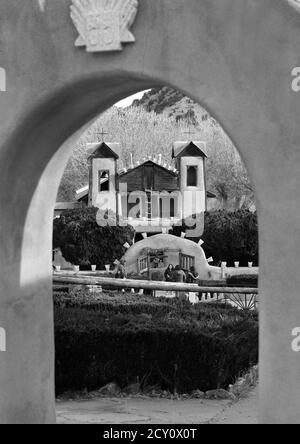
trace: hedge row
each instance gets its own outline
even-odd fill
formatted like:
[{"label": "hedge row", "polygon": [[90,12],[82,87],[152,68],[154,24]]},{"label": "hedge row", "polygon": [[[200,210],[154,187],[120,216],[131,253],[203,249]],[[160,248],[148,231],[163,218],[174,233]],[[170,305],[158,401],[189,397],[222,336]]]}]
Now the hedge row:
[{"label": "hedge row", "polygon": [[231,286],[242,287],[257,288],[258,286],[258,275],[235,275],[237,276],[232,276],[228,278],[227,279],[227,285]]},{"label": "hedge row", "polygon": [[[248,266],[248,262],[253,262],[254,265],[258,265],[259,260],[258,241],[258,225],[257,214],[246,210],[242,210],[231,212],[222,210],[220,211],[214,211],[205,213],[204,222],[204,232],[201,237],[204,242],[203,247],[207,257],[214,257],[214,265],[219,265],[222,261],[226,261],[229,266],[234,266],[234,262],[239,261],[241,266]],[[180,236],[182,231],[186,231],[192,228],[184,226],[182,227],[174,227],[172,234]],[[193,241],[198,242],[200,238],[192,238]]]},{"label": "hedge row", "polygon": [[[217,303],[203,304],[192,305],[188,300],[173,298],[157,298],[150,295],[142,295],[109,291],[98,294],[90,293],[85,290],[71,290],[70,293],[58,292],[54,294],[54,305],[56,308],[67,309],[73,308],[97,312],[103,317],[114,315],[137,315],[142,314],[151,316],[158,320],[162,319],[167,316],[190,323],[197,322],[205,323],[211,327],[218,328],[222,316],[224,322],[238,321],[244,319],[244,315],[234,307],[230,305],[221,306]],[[247,313],[248,317],[254,313]]]},{"label": "hedge row", "polygon": [[171,300],[163,299],[164,300],[154,299],[151,297],[136,295],[109,292],[98,295],[89,294],[85,291],[78,291],[69,293],[54,293],[54,303],[55,307],[66,308],[66,309],[73,308],[83,309],[87,310],[100,312],[103,314],[120,314],[135,315],[142,314],[158,316],[163,316],[175,311],[175,307],[172,305]]},{"label": "hedge row", "polygon": [[198,389],[205,391],[217,388],[227,388],[239,375],[258,361],[258,322],[256,313],[244,313],[233,308],[225,308],[203,305],[192,307],[189,303],[173,301],[173,310],[166,314],[162,309],[158,314],[155,308],[152,314],[125,314],[116,306],[103,312],[84,309],[55,307],[56,379],[57,394],[70,390],[95,390],[114,380],[122,388],[139,380],[143,388],[158,385],[163,389],[185,393]]},{"label": "hedge row", "polygon": [[116,259],[120,259],[126,251],[124,244],[128,243],[132,245],[135,231],[130,225],[124,227],[111,225],[116,221],[109,220],[108,215],[102,212],[102,223],[106,220],[107,226],[98,226],[97,219],[99,213],[97,208],[86,208],[84,209],[70,210],[63,213],[60,218],[54,220],[53,235],[53,248],[60,248],[65,259],[72,264],[81,266],[82,271],[86,269],[90,270],[91,265],[96,265],[99,269],[103,269],[107,264],[112,265]]},{"label": "hedge row", "polygon": [[213,212],[207,213],[205,220],[205,231],[203,236],[205,252],[208,256],[213,256],[216,261],[227,261],[229,265],[233,266],[235,261],[239,261],[241,266],[247,266],[249,262],[253,262],[254,265],[258,265],[259,260],[258,241],[258,225],[257,214],[246,210],[241,210],[231,213],[224,211]]}]

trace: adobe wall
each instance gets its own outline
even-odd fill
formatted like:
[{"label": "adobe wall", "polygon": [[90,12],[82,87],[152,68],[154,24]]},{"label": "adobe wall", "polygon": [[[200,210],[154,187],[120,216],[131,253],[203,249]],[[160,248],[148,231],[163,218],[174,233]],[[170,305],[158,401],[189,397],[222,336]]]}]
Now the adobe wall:
[{"label": "adobe wall", "polygon": [[64,142],[112,104],[130,94],[153,86],[167,84],[180,89],[206,107],[221,123],[240,151],[255,185],[259,213],[261,278],[260,421],[274,423],[300,422],[300,356],[291,350],[291,331],[300,324],[300,252],[299,248],[300,230],[300,152],[299,148],[300,132],[300,95],[291,88],[291,70],[300,64],[300,14],[284,0],[141,0],[138,16],[133,27],[136,43],[125,46],[123,52],[92,54],[73,45],[78,36],[69,14],[70,0],[0,0],[0,64],[7,73],[7,92],[0,94],[0,325],[6,331],[7,351],[0,354],[0,423],[51,423],[55,421],[54,398],[54,371],[53,322],[51,292],[51,224],[57,189],[72,146]]},{"label": "adobe wall", "polygon": [[[214,267],[210,267],[208,263],[203,249],[194,242],[187,239],[183,239],[169,234],[157,234],[134,244],[126,253],[123,258],[126,260],[126,268],[128,273],[138,273],[138,259],[143,255],[143,251],[148,249],[157,250],[174,250],[181,251],[182,254],[196,257],[195,258],[195,267],[196,271],[199,275],[200,279],[204,280],[208,280],[212,278],[216,279],[220,279],[221,275],[221,270]],[[179,254],[174,254],[174,260],[169,262],[174,266],[179,265]]]}]

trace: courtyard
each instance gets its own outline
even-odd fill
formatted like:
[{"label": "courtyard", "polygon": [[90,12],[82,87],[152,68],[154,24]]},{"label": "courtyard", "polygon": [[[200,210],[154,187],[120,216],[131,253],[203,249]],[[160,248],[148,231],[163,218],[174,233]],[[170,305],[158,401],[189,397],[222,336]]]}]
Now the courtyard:
[{"label": "courtyard", "polygon": [[145,397],[122,399],[103,398],[85,401],[79,401],[59,402],[57,405],[57,423],[62,425],[73,424],[153,424],[186,424],[205,425],[212,424],[227,425],[231,424],[254,425],[258,424],[257,410],[258,398],[257,389],[252,389],[241,399],[235,402],[229,401],[186,400],[182,401],[174,401],[158,399],[153,399]]}]

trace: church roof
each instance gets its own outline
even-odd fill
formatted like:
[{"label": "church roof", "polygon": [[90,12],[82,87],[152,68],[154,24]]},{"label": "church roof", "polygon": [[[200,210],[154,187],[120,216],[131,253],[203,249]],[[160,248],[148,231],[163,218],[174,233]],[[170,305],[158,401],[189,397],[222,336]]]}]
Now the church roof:
[{"label": "church roof", "polygon": [[100,142],[95,143],[91,143],[87,144],[87,149],[89,156],[89,158],[112,158],[119,159],[120,155],[120,144],[118,143],[104,142]]},{"label": "church roof", "polygon": [[206,146],[206,142],[200,141],[189,141],[191,142],[183,141],[178,141],[173,144],[173,150],[172,154],[173,158],[175,158],[185,156],[194,156],[207,157],[205,150]]},{"label": "church roof", "polygon": [[118,172],[118,176],[122,176],[145,165],[149,163],[161,168],[171,174],[176,175],[178,174],[178,170],[175,167],[164,162],[161,162],[155,158],[150,157],[146,160],[136,162],[130,167],[123,168],[122,170]]}]

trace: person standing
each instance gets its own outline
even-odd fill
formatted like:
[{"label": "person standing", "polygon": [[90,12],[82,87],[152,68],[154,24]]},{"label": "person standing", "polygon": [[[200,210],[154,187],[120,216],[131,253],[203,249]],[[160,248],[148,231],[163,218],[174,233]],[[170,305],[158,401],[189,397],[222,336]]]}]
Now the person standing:
[{"label": "person standing", "polygon": [[164,275],[165,277],[166,282],[173,282],[174,280],[174,266],[170,264],[166,270]]},{"label": "person standing", "polygon": [[[199,284],[199,275],[196,271],[194,266],[193,265],[190,269],[190,270],[188,273],[187,279],[187,283],[192,284]],[[189,300],[194,303],[197,303],[202,300],[202,294],[200,293],[189,292]]]},{"label": "person standing", "polygon": [[197,282],[199,278],[199,274],[196,271],[194,266],[193,265],[190,269],[190,271],[188,273],[187,279],[187,283],[192,284],[198,283]]},{"label": "person standing", "polygon": [[[186,281],[186,275],[179,265],[175,267],[174,276],[174,282],[181,283],[185,283]],[[176,297],[182,300],[186,300],[187,299],[187,295],[185,292],[181,291],[177,291],[176,293]]]},{"label": "person standing", "polygon": [[123,258],[118,265],[117,267],[116,276],[114,276],[118,279],[126,279],[127,275],[126,270],[126,262]]},{"label": "person standing", "polygon": [[174,282],[183,283],[187,282],[186,281],[186,275],[184,271],[183,271],[179,265],[175,267],[174,278]]}]

